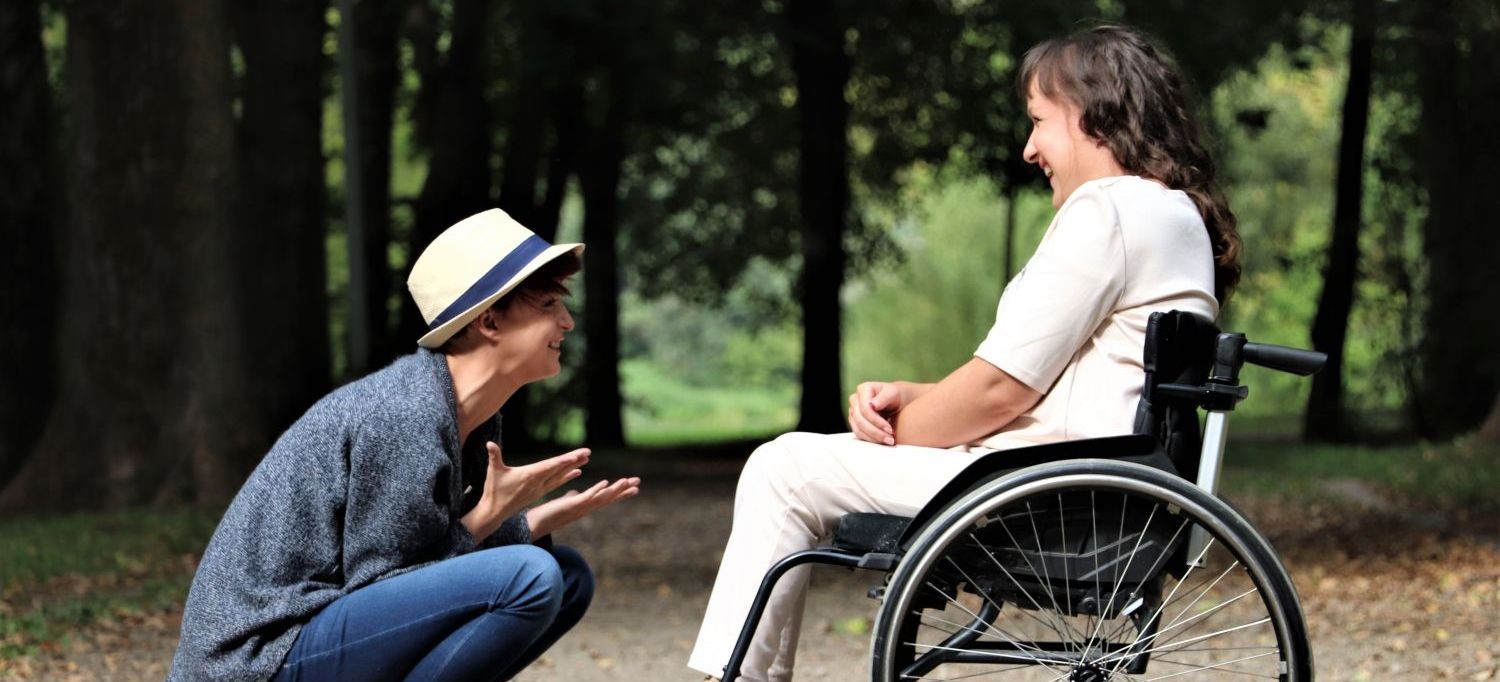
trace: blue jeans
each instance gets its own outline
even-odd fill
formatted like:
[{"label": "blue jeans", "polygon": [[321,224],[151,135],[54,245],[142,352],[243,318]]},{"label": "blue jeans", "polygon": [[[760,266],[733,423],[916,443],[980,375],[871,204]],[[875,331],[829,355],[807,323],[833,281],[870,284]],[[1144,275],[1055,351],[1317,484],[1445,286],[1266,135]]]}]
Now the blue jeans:
[{"label": "blue jeans", "polygon": [[304,625],[275,680],[506,680],[516,675],[580,620],[593,594],[593,577],[583,558],[574,549],[558,546],[548,550],[530,545],[514,545],[473,552],[363,587],[331,603]]}]

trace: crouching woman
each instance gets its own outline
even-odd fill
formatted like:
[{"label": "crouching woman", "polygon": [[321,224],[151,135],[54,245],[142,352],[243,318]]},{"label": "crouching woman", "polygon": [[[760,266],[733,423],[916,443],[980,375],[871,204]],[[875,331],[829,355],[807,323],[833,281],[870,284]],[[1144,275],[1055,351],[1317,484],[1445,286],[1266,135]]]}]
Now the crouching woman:
[{"label": "crouching woman", "polygon": [[607,482],[527,508],[540,497],[578,476],[590,453],[583,448],[526,466],[507,466],[499,447],[499,410],[520,386],[558,373],[562,343],[574,324],[564,301],[565,279],[580,268],[581,244],[550,245],[497,209],[458,222],[434,240],[415,263],[407,286],[429,326],[416,352],[323,398],[285,432],[248,479],[222,518],[197,570],[186,606],[170,680],[369,680],[396,679],[507,680],[530,663],[580,620],[592,596],[592,573],[577,551],[550,543],[550,532],[638,491],[638,477]]}]

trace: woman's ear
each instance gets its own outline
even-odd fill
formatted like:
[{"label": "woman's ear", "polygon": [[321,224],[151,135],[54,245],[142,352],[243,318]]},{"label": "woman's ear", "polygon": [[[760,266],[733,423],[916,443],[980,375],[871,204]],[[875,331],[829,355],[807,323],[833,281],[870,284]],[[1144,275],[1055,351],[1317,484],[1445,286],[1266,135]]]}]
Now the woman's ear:
[{"label": "woman's ear", "polygon": [[501,333],[501,318],[502,312],[492,307],[484,311],[475,320],[473,324],[477,327],[479,333],[485,338],[492,340],[498,339]]}]

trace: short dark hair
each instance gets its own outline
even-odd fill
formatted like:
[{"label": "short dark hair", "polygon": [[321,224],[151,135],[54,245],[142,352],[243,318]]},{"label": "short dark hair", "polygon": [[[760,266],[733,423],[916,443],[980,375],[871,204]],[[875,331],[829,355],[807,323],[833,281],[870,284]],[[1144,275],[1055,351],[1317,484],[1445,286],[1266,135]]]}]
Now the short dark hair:
[{"label": "short dark hair", "polygon": [[[511,290],[495,301],[488,309],[500,311],[506,310],[519,297],[533,298],[554,294],[570,295],[571,291],[566,285],[566,280],[581,270],[582,262],[576,252],[570,251],[544,264]],[[468,324],[460,328],[439,348],[440,352],[446,353],[451,351],[455,342],[466,335]]]},{"label": "short dark hair", "polygon": [[571,292],[566,285],[566,280],[581,270],[582,265],[581,260],[575,252],[570,251],[550,261],[539,268],[510,291],[496,301],[490,308],[501,310],[507,309],[517,296],[541,296],[556,293],[568,296]]}]

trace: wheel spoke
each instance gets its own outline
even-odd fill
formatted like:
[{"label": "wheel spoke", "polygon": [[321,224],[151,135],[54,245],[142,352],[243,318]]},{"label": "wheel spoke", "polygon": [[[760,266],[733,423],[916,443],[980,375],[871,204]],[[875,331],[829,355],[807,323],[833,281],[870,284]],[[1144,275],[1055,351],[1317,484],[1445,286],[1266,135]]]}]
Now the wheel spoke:
[{"label": "wheel spoke", "polygon": [[[942,596],[955,606],[966,613],[976,621],[981,621],[978,615],[974,613],[954,598],[946,594],[939,588],[929,582],[928,587]],[[995,628],[992,624],[985,623],[991,629],[995,629],[998,634],[1019,651],[1025,652],[1026,648],[1017,640],[1012,638],[1006,633]],[[1048,661],[1031,653],[1031,658],[1040,664],[1049,665]],[[1036,647],[1030,647],[1038,653],[1047,653]],[[911,641],[911,646],[928,646]],[[945,647],[937,647],[941,649],[952,649]]]},{"label": "wheel spoke", "polygon": [[[1109,598],[1104,604],[1100,611],[1105,611],[1113,604],[1126,575],[1138,552],[1141,542],[1145,539],[1146,533],[1144,528],[1137,538],[1136,543],[1123,569],[1119,570]],[[1123,537],[1124,533],[1125,509],[1128,505],[1130,497],[1125,495],[1122,505],[1121,520],[1119,535]],[[1160,505],[1153,506],[1144,526],[1149,529],[1157,511]],[[1098,633],[1097,628],[1088,641],[1093,642]],[[1115,562],[1118,563],[1118,554]]]},{"label": "wheel spoke", "polygon": [[[976,590],[980,596],[996,608],[998,612],[1002,610],[1002,605],[991,598],[987,591],[977,585],[977,583],[958,564],[951,556],[944,557],[964,578],[967,583]],[[1020,609],[1021,612],[1043,626],[1052,629],[1056,632],[1055,626],[1036,615],[1024,609]],[[1037,609],[1041,610],[1040,605]]]},{"label": "wheel spoke", "polygon": [[[1038,613],[1057,613],[1056,611],[1048,612],[1012,574],[977,536],[970,532],[969,536],[973,541],[986,555],[991,561],[1027,598],[1036,609]],[[1048,625],[1061,641],[1067,641],[1067,635],[1055,622]],[[1007,527],[1007,535],[1010,532]],[[1004,523],[1002,519],[1002,528]]]},{"label": "wheel spoke", "polygon": [[[1071,636],[1068,632],[1063,631],[1069,629],[1061,615],[1062,611],[1057,602],[1055,594],[1051,588],[1051,584],[1049,579],[1044,578],[1044,585],[1047,591],[1047,595],[1052,604],[1053,608],[1049,613],[1056,614],[1057,623],[1062,627],[1053,626],[1060,640],[1064,641],[1068,641]],[[1021,544],[1016,538],[1010,529],[1003,516],[998,519],[1002,527],[1011,541],[1011,546],[1016,548],[1017,551],[1025,561],[1032,574],[1036,575],[1039,573],[1031,560],[1021,548]],[[985,547],[975,538],[976,543],[980,544],[990,556],[998,567],[1000,563],[989,550]],[[1040,539],[1037,537],[1038,553],[1041,554]],[[1027,504],[1028,518],[1031,517],[1029,501]],[[1047,611],[1037,603],[1036,603],[1038,611]],[[1045,570],[1045,557],[1039,557],[1041,560]],[[1032,526],[1035,530],[1034,520],[1032,520]],[[1077,641],[1077,637],[1072,641]],[[1000,567],[1005,570],[1003,566]]]},{"label": "wheel spoke", "polygon": [[1219,670],[1226,672],[1244,674],[1278,680],[1279,676],[1263,675],[1252,673],[1248,673],[1241,671],[1223,670],[1224,665],[1225,666],[1244,661],[1263,657],[1276,654],[1271,652],[1249,656],[1209,666],[1203,666],[1193,670],[1188,670],[1150,678],[1146,682],[1151,682],[1206,670]]},{"label": "wheel spoke", "polygon": [[[977,630],[967,625],[957,623],[935,616],[919,614],[922,624],[935,630],[950,635],[958,634],[959,631],[977,632],[982,634],[986,631]],[[1032,651],[1041,654],[1047,654],[1047,651],[1035,646],[1028,646],[1020,642],[1020,636],[1011,633],[1000,627],[987,623],[987,628],[997,634],[1008,643],[1020,650]],[[930,624],[928,620],[944,624],[956,629],[950,630]]]},{"label": "wheel spoke", "polygon": [[[1232,632],[1259,625],[1269,622],[1270,618],[1264,618],[1259,620],[1233,627],[1220,630],[1215,632],[1185,640],[1182,644],[1186,644],[1201,641]],[[1175,651],[1170,644],[1160,646],[1147,649],[1138,653],[1147,653],[1152,654],[1164,651]],[[1111,654],[1111,661],[1113,656],[1118,654]],[[1099,662],[1106,662],[1103,659]]]},{"label": "wheel spoke", "polygon": [[[1303,682],[1310,672],[1296,597],[1267,542],[1234,511],[1194,486],[1132,463],[1091,461],[1057,464],[1055,469],[1021,473],[981,485],[941,514],[917,536],[893,577],[878,625],[875,678],[886,681],[1015,679],[1028,680],[1110,679],[1120,681],[1245,678]],[[1185,550],[1188,532],[1206,542]]]}]

